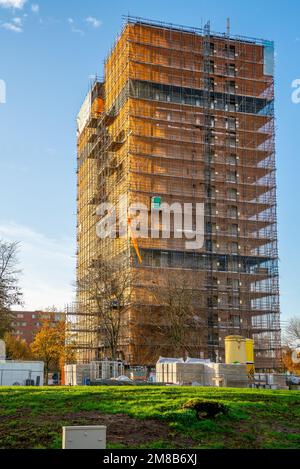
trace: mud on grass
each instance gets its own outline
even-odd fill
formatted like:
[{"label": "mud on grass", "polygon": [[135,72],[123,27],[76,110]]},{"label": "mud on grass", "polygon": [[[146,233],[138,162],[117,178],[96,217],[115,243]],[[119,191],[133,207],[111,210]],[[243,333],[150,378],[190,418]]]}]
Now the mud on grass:
[{"label": "mud on grass", "polygon": [[154,447],[181,448],[192,447],[196,443],[190,438],[185,436],[174,430],[166,423],[152,419],[142,420],[136,419],[124,414],[114,414],[112,415],[97,413],[93,411],[83,411],[75,413],[32,415],[29,409],[23,409],[14,416],[8,415],[0,416],[0,449],[15,449],[46,448],[57,449],[61,448],[61,442],[62,426],[73,425],[103,425],[107,426],[107,435],[108,447],[115,448],[129,448],[148,447],[152,443]]},{"label": "mud on grass", "polygon": [[[87,387],[0,388],[0,448],[61,448],[61,426],[68,425],[103,424],[108,426],[107,439],[109,448],[252,448],[300,448],[300,392],[266,390],[192,387],[106,387]],[[198,421],[195,411],[182,408],[186,402],[196,398],[224,404],[228,409],[228,414],[211,419],[205,418]]]}]

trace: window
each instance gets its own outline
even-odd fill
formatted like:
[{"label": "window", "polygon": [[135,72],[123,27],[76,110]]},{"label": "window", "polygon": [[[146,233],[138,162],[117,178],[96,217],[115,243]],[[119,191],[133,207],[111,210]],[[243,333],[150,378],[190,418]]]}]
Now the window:
[{"label": "window", "polygon": [[216,277],[212,277],[211,282],[210,280],[209,285],[213,287],[217,287],[218,285],[218,278]]},{"label": "window", "polygon": [[216,212],[216,204],[209,204],[209,203],[205,205],[205,215],[214,215]]},{"label": "window", "polygon": [[225,111],[234,112],[236,111],[236,104],[232,102],[233,103],[225,104]]},{"label": "window", "polygon": [[161,252],[161,266],[163,267],[167,267],[169,264],[169,259],[168,252]]},{"label": "window", "polygon": [[206,224],[206,228],[205,230],[207,234],[211,234],[216,232],[216,223],[207,222]]},{"label": "window", "polygon": [[238,243],[234,242],[231,242],[230,244],[229,242],[228,249],[231,254],[238,254]]},{"label": "window", "polygon": [[204,161],[207,163],[212,163],[214,160],[214,153],[211,151],[206,151],[204,157]]},{"label": "window", "polygon": [[227,278],[227,286],[233,289],[234,290],[238,290],[239,286],[239,280],[237,279],[231,278]]},{"label": "window", "polygon": [[235,66],[234,64],[228,64],[226,68],[227,68],[227,75],[234,77],[236,75]]},{"label": "window", "polygon": [[211,252],[212,252],[212,241],[210,240],[206,240],[205,243],[206,251]]},{"label": "window", "polygon": [[230,317],[230,321],[234,328],[235,327],[239,327],[240,325],[240,316],[238,315],[231,315]]},{"label": "window", "polygon": [[213,186],[206,186],[206,196],[209,198],[215,197],[216,192],[215,191],[215,187]]},{"label": "window", "polygon": [[239,298],[238,296],[233,296],[229,295],[228,300],[229,305],[230,305],[235,308],[238,308],[240,303]]},{"label": "window", "polygon": [[235,171],[227,171],[226,174],[226,181],[229,182],[233,182],[233,183],[237,182],[237,172]]},{"label": "window", "polygon": [[234,45],[230,45],[229,48],[227,44],[225,46],[225,53],[228,58],[233,59],[235,58],[235,47]]},{"label": "window", "polygon": [[160,267],[160,253],[155,251],[153,254],[153,266],[156,267]]},{"label": "window", "polygon": [[228,139],[229,145],[231,147],[235,147],[236,145],[236,140],[235,136],[231,136],[231,134]]},{"label": "window", "polygon": [[217,333],[213,333],[209,332],[208,335],[208,341],[209,345],[218,344],[218,335]]},{"label": "window", "polygon": [[185,257],[184,266],[187,268],[194,268],[196,263],[195,261],[195,257],[193,253],[185,253]]},{"label": "window", "polygon": [[172,259],[172,266],[178,267],[178,266],[182,267],[183,263],[183,253],[181,252],[173,252],[171,253]]},{"label": "window", "polygon": [[214,175],[215,171],[214,168],[208,169],[210,168],[205,168],[204,173],[205,179],[208,183],[209,181],[214,179]]},{"label": "window", "polygon": [[235,165],[237,162],[237,158],[235,154],[229,154],[231,155],[227,155],[226,158],[226,163],[228,164]]},{"label": "window", "polygon": [[218,297],[214,295],[215,296],[209,297],[207,299],[207,306],[210,307],[217,307],[218,305]]},{"label": "window", "polygon": [[204,85],[205,89],[207,89],[211,91],[214,91],[214,78],[212,77],[208,77],[210,78],[205,78],[204,81]]},{"label": "window", "polygon": [[226,83],[226,92],[232,94],[234,94],[236,92],[235,83],[234,81],[230,81]]},{"label": "window", "polygon": [[238,225],[236,224],[232,224],[228,225],[228,232],[230,235],[237,236],[238,234]]},{"label": "window", "polygon": [[237,200],[237,190],[233,188],[229,188],[227,191],[227,193],[228,199],[233,200]]},{"label": "window", "polygon": [[221,271],[226,271],[227,269],[227,263],[225,255],[224,257],[220,257],[218,260],[218,270]]},{"label": "window", "polygon": [[225,121],[225,128],[228,130],[234,130],[232,131],[236,130],[236,122],[235,118],[226,118]]},{"label": "window", "polygon": [[239,267],[238,260],[237,258],[232,258],[231,263],[231,269],[233,272],[237,272],[239,271]]},{"label": "window", "polygon": [[238,214],[238,210],[236,206],[231,206],[227,207],[227,216],[231,218],[237,218]]},{"label": "window", "polygon": [[24,314],[20,313],[18,313],[17,316],[17,318],[24,318]]}]

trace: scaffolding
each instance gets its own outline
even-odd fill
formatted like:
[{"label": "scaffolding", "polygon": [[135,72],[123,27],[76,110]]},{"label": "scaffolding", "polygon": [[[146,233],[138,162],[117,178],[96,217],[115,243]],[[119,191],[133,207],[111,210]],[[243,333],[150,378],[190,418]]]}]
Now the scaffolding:
[{"label": "scaffolding", "polygon": [[[152,289],[172,271],[179,271],[190,279],[193,288],[202,294],[197,308],[203,333],[200,345],[195,343],[195,356],[220,361],[224,358],[224,337],[232,333],[254,338],[258,369],[274,369],[280,365],[280,322],[276,210],[273,50],[273,42],[212,32],[208,23],[203,29],[178,26],[126,16],[123,28],[105,62],[105,76],[103,82],[94,81],[79,115],[78,129],[78,237],[77,278],[83,278],[87,269],[100,256],[124,258],[127,268],[137,272],[135,302],[124,320],[119,354],[130,364],[154,364],[160,353],[165,356],[167,350],[153,327],[153,316],[160,320],[160,306],[153,301]],[[148,206],[150,215],[152,197],[158,196],[166,203],[205,203],[205,246],[200,250],[186,250],[184,239],[140,238],[139,247],[143,262],[139,263],[129,238],[99,239],[96,234],[96,208],[101,201],[116,204],[122,195],[127,195],[128,202],[142,202]],[[81,362],[101,358],[106,354],[96,314],[88,313],[89,298],[81,293],[75,306],[69,308],[69,323]]]}]

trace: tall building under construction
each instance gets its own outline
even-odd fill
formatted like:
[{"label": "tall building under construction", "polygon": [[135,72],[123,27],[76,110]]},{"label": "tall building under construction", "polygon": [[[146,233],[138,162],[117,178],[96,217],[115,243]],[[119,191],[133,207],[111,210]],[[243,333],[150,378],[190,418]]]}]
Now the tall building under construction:
[{"label": "tall building under construction", "polygon": [[[195,311],[199,327],[193,331],[199,340],[195,340],[193,356],[224,361],[224,337],[237,334],[254,339],[256,368],[267,369],[278,367],[280,360],[280,314],[279,305],[274,128],[274,47],[271,41],[212,32],[208,23],[203,29],[180,26],[129,17],[124,21],[123,28],[105,62],[104,79],[93,83],[78,115],[78,246],[77,275],[79,280],[85,277],[88,268],[101,256],[109,259],[124,258],[127,268],[135,272],[132,304],[122,319],[118,354],[129,364],[153,364],[161,354],[172,354],[161,333],[155,332],[155,323],[164,322],[159,303],[153,293],[173,272],[189,280],[189,285],[199,293]],[[145,204],[149,210],[159,210],[163,203],[181,203],[204,204],[204,243],[201,248],[187,249],[185,239],[174,236],[167,238],[150,236],[138,238],[134,244],[128,229],[127,236],[101,239],[97,236],[96,225],[101,221],[96,208],[103,202],[116,204],[125,194],[129,204],[137,202]],[[82,291],[75,308],[76,318],[73,322],[79,358],[83,361],[106,355],[105,344],[95,316],[86,312],[85,304],[89,299]]]}]

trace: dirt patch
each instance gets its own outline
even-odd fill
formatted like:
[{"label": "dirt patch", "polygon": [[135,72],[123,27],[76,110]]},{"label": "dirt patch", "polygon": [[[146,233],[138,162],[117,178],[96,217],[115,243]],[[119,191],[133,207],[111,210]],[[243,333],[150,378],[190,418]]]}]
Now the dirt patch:
[{"label": "dirt patch", "polygon": [[111,443],[120,443],[130,447],[135,446],[152,441],[156,441],[161,440],[166,441],[170,441],[179,446],[192,443],[192,441],[179,434],[174,435],[168,424],[152,419],[146,420],[139,420],[124,414],[116,414],[110,415],[85,411],[76,413],[64,414],[63,420],[68,422],[72,425],[79,425],[83,423],[91,425],[103,425],[107,426],[107,441]]},{"label": "dirt patch", "polygon": [[[24,448],[31,448],[37,445],[42,444],[48,447],[53,440],[54,434],[60,435],[62,425],[103,425],[107,426],[107,441],[112,444],[121,444],[129,448],[136,447],[148,443],[159,440],[170,443],[177,448],[194,447],[194,442],[192,439],[172,430],[168,424],[153,419],[145,420],[136,419],[124,414],[115,414],[111,415],[99,413],[92,411],[81,411],[81,412],[61,414],[26,415],[23,421],[20,414],[11,416],[11,420],[18,420],[19,434],[9,424],[8,418],[2,423],[0,431],[0,440],[2,449],[4,442],[5,447]],[[9,440],[5,442],[6,438],[2,439],[5,434],[9,436]]]}]

